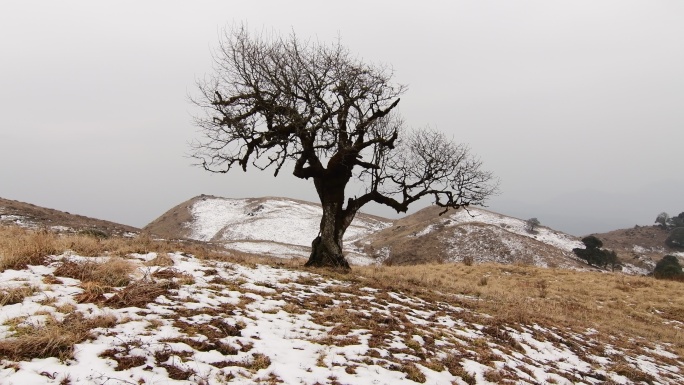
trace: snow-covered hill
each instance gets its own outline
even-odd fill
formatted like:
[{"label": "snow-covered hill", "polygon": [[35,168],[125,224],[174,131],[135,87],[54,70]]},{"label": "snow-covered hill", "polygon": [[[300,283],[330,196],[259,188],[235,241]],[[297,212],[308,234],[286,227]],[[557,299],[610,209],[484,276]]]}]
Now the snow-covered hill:
[{"label": "snow-covered hill", "polygon": [[[285,198],[260,198],[234,199],[209,196],[200,196],[175,207],[144,229],[174,237],[183,237],[203,241],[219,242],[232,249],[252,253],[283,257],[291,256],[308,257],[311,243],[318,233],[322,211],[321,206],[313,203]],[[344,236],[345,248],[351,251],[353,243],[373,233],[390,226],[393,222],[383,218],[362,214],[358,214]],[[373,262],[362,254],[351,252],[346,256],[352,264],[367,264]],[[180,216],[186,219],[175,222],[175,228],[167,228],[163,231],[158,231],[172,219]],[[178,214],[181,210],[187,213]]]},{"label": "snow-covered hill", "polygon": [[438,207],[429,207],[399,220],[391,227],[372,235],[364,241],[364,250],[379,259],[389,263],[417,263],[421,261],[442,262],[462,261],[471,258],[476,262],[520,263],[542,266],[573,267],[581,267],[572,252],[573,248],[584,246],[576,237],[539,225],[534,231],[528,231],[525,221],[477,208],[451,210],[442,215],[438,215],[444,210]]},{"label": "snow-covered hill", "polygon": [[[392,264],[416,264],[432,262],[457,262],[471,259],[475,262],[519,263],[546,267],[587,268],[586,264],[575,257],[571,249],[584,247],[578,238],[540,225],[533,231],[528,231],[526,221],[478,208],[451,210],[440,216],[443,209],[432,206],[395,221],[359,213],[345,235],[344,248],[346,257],[352,265],[362,265],[382,262]],[[147,226],[145,230],[169,238],[186,238],[219,243],[234,250],[283,258],[294,257],[309,257],[311,241],[318,235],[321,212],[321,205],[293,199],[268,197],[263,198],[231,199],[202,195],[176,206]],[[636,274],[647,274],[649,269],[635,266],[627,260],[624,271]]]}]

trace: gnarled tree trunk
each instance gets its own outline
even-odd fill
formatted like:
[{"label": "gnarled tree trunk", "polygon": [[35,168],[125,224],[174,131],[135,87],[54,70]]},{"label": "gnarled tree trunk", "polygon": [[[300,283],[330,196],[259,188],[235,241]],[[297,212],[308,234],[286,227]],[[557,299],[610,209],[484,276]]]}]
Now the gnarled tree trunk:
[{"label": "gnarled tree trunk", "polygon": [[323,210],[320,226],[320,233],[312,243],[312,252],[305,266],[324,267],[334,267],[348,270],[351,268],[342,253],[342,244],[343,236],[354,215],[347,212],[343,209],[344,201],[344,190],[349,178],[345,176],[333,178],[316,178],[314,181],[321,203]]}]

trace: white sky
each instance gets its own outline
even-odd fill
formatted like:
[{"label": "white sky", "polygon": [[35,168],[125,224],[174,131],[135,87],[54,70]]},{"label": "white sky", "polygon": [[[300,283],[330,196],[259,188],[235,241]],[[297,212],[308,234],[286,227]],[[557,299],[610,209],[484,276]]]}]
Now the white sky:
[{"label": "white sky", "polygon": [[[285,196],[316,201],[312,183],[298,180],[285,172],[275,180],[271,173],[254,170],[215,176],[190,165],[188,142],[199,135],[190,118],[195,111],[187,96],[195,91],[195,80],[210,72],[211,52],[223,27],[231,22],[247,22],[251,28],[275,30],[329,42],[341,35],[344,44],[366,61],[391,64],[396,72],[395,81],[410,86],[398,108],[408,125],[438,128],[467,144],[501,180],[501,195],[489,201],[492,210],[522,218],[537,217],[545,225],[578,235],[652,223],[660,211],[676,214],[684,210],[684,175],[681,164],[684,135],[684,1],[452,1],[436,2],[394,1],[240,1],[4,1],[0,7],[0,196],[141,227],[175,205],[200,193],[229,197]],[[391,210],[367,205],[365,211],[392,217]]]}]

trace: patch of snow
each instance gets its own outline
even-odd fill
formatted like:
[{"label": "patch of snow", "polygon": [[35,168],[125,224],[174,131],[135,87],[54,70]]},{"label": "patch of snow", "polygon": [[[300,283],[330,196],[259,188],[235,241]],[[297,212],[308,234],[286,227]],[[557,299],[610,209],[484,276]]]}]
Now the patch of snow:
[{"label": "patch of snow", "polygon": [[66,226],[57,225],[59,226],[51,226],[50,229],[54,231],[61,232],[71,232],[75,231],[71,228]]},{"label": "patch of snow", "polygon": [[431,224],[419,232],[413,235],[413,236],[417,237],[421,237],[430,233],[437,227],[433,224]]},{"label": "patch of snow", "polygon": [[648,251],[643,247],[638,245],[634,245],[633,247],[633,251],[637,253],[644,253]]},{"label": "patch of snow", "polygon": [[227,242],[223,244],[226,248],[253,254],[258,254],[282,258],[301,257],[308,257],[310,253],[309,249],[302,246],[282,244],[273,242],[241,241],[236,242]]},{"label": "patch of snow", "polygon": [[0,223],[10,223],[21,227],[28,228],[32,229],[37,228],[36,224],[32,222],[27,218],[23,216],[17,215],[0,215]]},{"label": "patch of snow", "polygon": [[622,265],[622,269],[621,271],[626,274],[633,275],[647,275],[652,272],[653,268],[650,269],[642,267],[639,267],[629,263],[626,263]]}]

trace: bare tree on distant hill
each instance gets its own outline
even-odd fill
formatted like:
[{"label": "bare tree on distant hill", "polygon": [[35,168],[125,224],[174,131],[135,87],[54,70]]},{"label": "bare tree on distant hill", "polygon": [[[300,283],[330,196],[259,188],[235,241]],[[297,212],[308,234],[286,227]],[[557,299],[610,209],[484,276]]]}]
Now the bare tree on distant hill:
[{"label": "bare tree on distant hill", "polygon": [[534,233],[536,229],[540,224],[540,221],[535,217],[536,218],[531,218],[526,221],[526,228],[528,232]]},{"label": "bare tree on distant hill", "polygon": [[[243,26],[227,30],[215,55],[215,75],[199,82],[200,97],[194,100],[206,113],[196,119],[204,138],[193,144],[193,156],[204,169],[224,174],[236,165],[246,171],[249,164],[261,170],[272,168],[276,177],[286,163],[293,162],[293,173],[297,178],[312,179],[323,209],[319,236],[312,242],[312,252],[306,265],[350,268],[342,253],[342,238],[358,210],[367,203],[374,202],[392,207],[398,212],[406,212],[410,204],[426,196],[431,196],[436,204],[447,209],[482,203],[496,191],[496,183],[491,173],[481,169],[481,162],[470,154],[468,146],[454,142],[438,131],[405,129],[401,118],[394,112],[405,90],[404,86],[392,83],[392,69],[382,66],[365,64],[338,43],[330,45],[300,40],[295,36],[253,36]],[[365,183],[365,193],[345,199],[345,187],[354,178]]]}]

